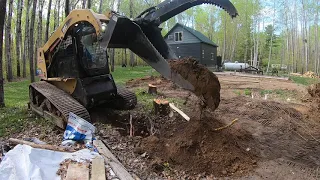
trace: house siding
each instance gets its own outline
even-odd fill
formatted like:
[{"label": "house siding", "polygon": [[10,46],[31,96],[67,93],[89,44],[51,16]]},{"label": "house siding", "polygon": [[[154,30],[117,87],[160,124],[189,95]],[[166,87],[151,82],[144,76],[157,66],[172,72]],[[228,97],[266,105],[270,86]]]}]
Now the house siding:
[{"label": "house siding", "polygon": [[[200,63],[207,66],[216,66],[217,64],[217,48],[211,45],[209,45],[205,43],[201,43],[201,59]],[[213,59],[212,61],[211,53],[213,53]],[[204,49],[204,55],[203,57],[202,52]]]},{"label": "house siding", "polygon": [[201,51],[201,43],[191,43],[189,44],[169,44],[169,46],[174,53],[175,53],[178,58],[191,57],[195,58],[196,59],[199,61],[201,61],[201,55],[200,57]]},{"label": "house siding", "polygon": [[[194,43],[200,43],[200,40],[188,31],[182,27],[180,26],[175,27],[173,30],[172,30],[170,34],[169,33],[165,40],[168,44],[177,44]],[[183,34],[182,41],[176,42],[175,43],[174,38],[171,40],[168,39],[169,35],[173,35],[173,38],[176,32],[183,32]]]}]

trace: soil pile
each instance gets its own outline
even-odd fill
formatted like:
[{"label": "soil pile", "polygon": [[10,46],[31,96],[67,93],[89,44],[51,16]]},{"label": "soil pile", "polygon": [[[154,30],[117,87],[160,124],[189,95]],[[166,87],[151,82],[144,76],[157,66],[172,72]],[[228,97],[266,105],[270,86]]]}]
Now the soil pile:
[{"label": "soil pile", "polygon": [[215,120],[206,117],[199,121],[192,121],[185,123],[177,122],[173,124],[168,123],[165,127],[161,129],[162,135],[158,137],[153,136],[143,139],[141,148],[148,153],[152,159],[153,163],[153,171],[161,173],[164,170],[174,168],[174,169],[183,171],[188,174],[201,174],[218,176],[239,175],[244,174],[255,166],[256,162],[256,158],[242,142],[252,138],[247,132],[234,131],[230,128],[217,131],[216,129],[224,125]]},{"label": "soil pile", "polygon": [[316,98],[320,100],[320,83],[316,84],[314,84],[308,87],[308,90],[307,88],[309,95],[310,93],[311,97]]},{"label": "soil pile", "polygon": [[173,71],[179,74],[193,85],[195,89],[194,93],[202,99],[204,103],[204,107],[207,107],[213,110],[214,110],[219,106],[220,100],[220,91],[221,87],[218,79],[216,75],[204,66],[200,64],[198,64],[198,61],[194,59],[190,58],[183,58],[185,59],[173,60],[169,61],[169,63]]},{"label": "soil pile", "polygon": [[310,166],[311,167],[316,167],[320,165],[320,149],[318,148],[319,144],[319,124],[318,120],[306,119],[304,114],[303,114],[288,104],[271,101],[259,100],[252,100],[251,98],[241,97],[235,97],[237,98],[224,99],[219,108],[215,113],[216,117],[223,122],[227,122],[237,116],[240,120],[232,127],[236,129],[246,129],[249,133],[254,135],[254,140],[246,143],[254,151],[262,158],[267,159],[271,159],[284,158],[288,160]]}]

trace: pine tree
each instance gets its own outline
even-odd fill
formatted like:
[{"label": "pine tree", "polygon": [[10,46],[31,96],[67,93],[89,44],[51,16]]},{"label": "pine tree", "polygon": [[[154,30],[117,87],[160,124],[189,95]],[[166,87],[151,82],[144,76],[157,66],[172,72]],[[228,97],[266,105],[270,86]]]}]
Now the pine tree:
[{"label": "pine tree", "polygon": [[0,108],[4,107],[5,106],[4,99],[4,90],[3,86],[4,82],[3,75],[3,68],[2,64],[3,60],[2,54],[3,50],[3,34],[4,24],[6,8],[6,0],[0,0]]}]

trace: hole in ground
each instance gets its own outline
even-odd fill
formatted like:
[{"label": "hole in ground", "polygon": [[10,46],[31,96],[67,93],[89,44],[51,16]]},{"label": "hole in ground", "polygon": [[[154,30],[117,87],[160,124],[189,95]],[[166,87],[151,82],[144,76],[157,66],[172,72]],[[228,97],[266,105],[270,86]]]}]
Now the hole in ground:
[{"label": "hole in ground", "polygon": [[132,123],[130,123],[130,112],[128,111],[121,111],[110,109],[101,108],[97,108],[95,109],[90,111],[91,121],[92,123],[99,122],[104,124],[108,124],[110,125],[119,132],[121,136],[129,136],[130,134],[130,130],[132,127],[133,136],[137,136],[146,137],[150,135],[150,128],[151,126],[149,121],[147,118],[137,115],[136,116],[132,115]]}]

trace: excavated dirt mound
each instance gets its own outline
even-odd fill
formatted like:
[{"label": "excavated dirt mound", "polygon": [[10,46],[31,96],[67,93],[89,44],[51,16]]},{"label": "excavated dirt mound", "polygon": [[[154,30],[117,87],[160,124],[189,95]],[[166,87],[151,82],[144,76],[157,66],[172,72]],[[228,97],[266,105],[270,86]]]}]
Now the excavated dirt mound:
[{"label": "excavated dirt mound", "polygon": [[228,128],[217,132],[216,128],[224,126],[223,124],[218,121],[208,117],[204,117],[201,121],[192,121],[184,123],[177,122],[168,123],[159,131],[163,133],[159,137],[153,136],[143,139],[142,146],[143,152],[147,152],[152,159],[152,167],[155,172],[161,172],[167,169],[173,168],[177,170],[183,171],[188,174],[199,174],[219,176],[242,175],[249,171],[256,165],[257,159],[255,155],[248,150],[246,146],[241,142],[246,142],[252,139],[251,135],[243,131],[234,131]]},{"label": "excavated dirt mound", "polygon": [[308,87],[308,90],[307,88],[309,95],[310,93],[311,97],[316,98],[320,100],[320,83],[316,84],[314,84]]},{"label": "excavated dirt mound", "polygon": [[220,91],[221,87],[218,79],[216,75],[204,66],[200,64],[198,64],[198,61],[194,59],[190,58],[184,58],[186,59],[173,60],[169,61],[169,63],[173,71],[178,73],[184,78],[191,83],[194,87],[195,88],[194,93],[198,96],[203,100],[205,105],[204,107],[207,107],[213,110],[214,110],[219,106],[220,100]]},{"label": "excavated dirt mound", "polygon": [[254,100],[244,97],[236,97],[238,98],[224,99],[218,110],[215,111],[216,117],[224,122],[226,122],[235,117],[239,117],[239,122],[232,128],[239,129],[245,129],[253,135],[254,139],[253,141],[247,142],[252,151],[256,152],[259,157],[266,159],[273,159],[282,158],[311,167],[319,166],[320,164],[319,134],[320,127],[318,122],[312,119],[306,119],[304,114],[298,111],[289,104],[270,101]]}]

